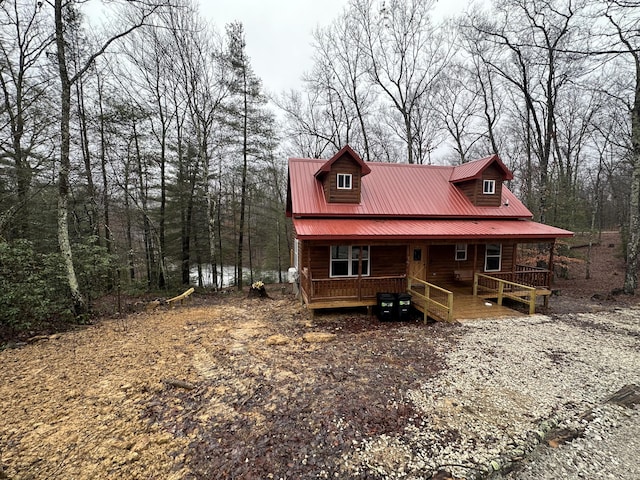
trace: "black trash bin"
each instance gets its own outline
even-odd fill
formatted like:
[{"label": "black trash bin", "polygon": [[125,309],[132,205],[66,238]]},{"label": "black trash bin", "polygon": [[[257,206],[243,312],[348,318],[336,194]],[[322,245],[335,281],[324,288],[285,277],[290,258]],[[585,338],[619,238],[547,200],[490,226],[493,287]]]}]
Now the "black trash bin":
[{"label": "black trash bin", "polygon": [[398,320],[408,320],[410,315],[411,297],[410,293],[399,293],[395,295],[395,313],[394,317]]},{"label": "black trash bin", "polygon": [[391,293],[377,293],[377,304],[376,309],[379,320],[384,321],[389,321],[393,320],[394,315],[395,295]]}]

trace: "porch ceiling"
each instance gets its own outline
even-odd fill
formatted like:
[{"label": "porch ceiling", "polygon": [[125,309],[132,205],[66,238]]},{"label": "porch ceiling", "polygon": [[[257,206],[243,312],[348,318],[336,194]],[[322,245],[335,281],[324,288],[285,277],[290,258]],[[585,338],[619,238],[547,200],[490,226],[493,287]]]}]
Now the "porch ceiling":
[{"label": "porch ceiling", "polygon": [[384,219],[294,219],[293,221],[297,237],[304,240],[439,240],[513,239],[542,240],[573,236],[573,232],[527,220],[436,220]]}]

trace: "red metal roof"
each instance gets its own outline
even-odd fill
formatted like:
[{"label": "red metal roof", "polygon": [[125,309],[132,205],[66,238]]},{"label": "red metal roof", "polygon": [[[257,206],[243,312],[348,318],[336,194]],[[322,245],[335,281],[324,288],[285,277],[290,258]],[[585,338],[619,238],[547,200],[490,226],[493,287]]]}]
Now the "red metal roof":
[{"label": "red metal roof", "polygon": [[[362,179],[360,204],[327,203],[325,199],[321,183],[316,179],[315,174],[328,161],[319,159],[289,159],[290,214],[294,217],[364,217],[459,218],[533,218],[531,213],[504,185],[502,189],[502,204],[498,207],[476,207],[450,180],[456,168],[461,167],[378,163],[371,162],[366,164],[370,169],[370,174]],[[467,163],[465,169],[477,168],[495,161],[494,156],[479,161]]]},{"label": "red metal roof", "polygon": [[573,236],[573,232],[527,220],[502,219],[496,220],[458,220],[396,219],[392,220],[370,219],[324,219],[316,218],[310,219],[294,218],[293,222],[297,237],[303,240],[380,240],[411,239],[417,240],[442,239],[468,240],[473,239],[548,239]]}]

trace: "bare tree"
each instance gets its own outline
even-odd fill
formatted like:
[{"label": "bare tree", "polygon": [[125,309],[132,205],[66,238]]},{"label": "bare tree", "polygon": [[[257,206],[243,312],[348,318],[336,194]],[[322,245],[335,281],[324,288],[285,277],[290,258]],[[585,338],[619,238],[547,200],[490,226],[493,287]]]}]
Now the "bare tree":
[{"label": "bare tree", "polygon": [[9,159],[12,165],[16,196],[8,213],[2,216],[0,231],[18,211],[15,235],[27,239],[30,222],[29,199],[32,179],[38,168],[39,158],[46,152],[38,151],[38,145],[42,143],[42,135],[47,133],[51,122],[50,117],[41,113],[45,110],[50,101],[47,91],[51,81],[47,73],[43,60],[47,49],[53,40],[46,17],[37,3],[27,4],[16,2],[1,2],[0,7],[0,88],[1,92],[0,123],[0,132],[6,128],[9,140],[0,139],[0,159]]},{"label": "bare tree", "polygon": [[338,144],[326,114],[325,103],[322,93],[312,88],[306,88],[304,92],[291,91],[284,93],[279,97],[274,99],[275,103],[284,113],[285,118],[284,125],[293,155],[311,158],[322,158],[326,152],[334,150]]},{"label": "bare tree", "polygon": [[369,119],[372,106],[376,99],[375,91],[369,87],[369,60],[366,52],[361,47],[365,41],[361,23],[357,22],[349,12],[344,12],[329,26],[323,29],[318,29],[314,34],[315,59],[316,63],[313,76],[321,82],[326,82],[327,101],[331,104],[335,103],[330,96],[335,96],[344,107],[346,118],[353,117],[354,121],[348,121],[349,128],[359,130],[357,135],[347,134],[347,138],[341,141],[335,146],[339,149],[346,143],[350,144],[360,152],[365,161],[371,161],[369,142]]},{"label": "bare tree", "polygon": [[480,117],[482,95],[476,88],[475,77],[460,63],[450,64],[447,70],[447,81],[440,84],[438,99],[435,105],[435,109],[444,125],[453,143],[453,148],[457,157],[457,163],[465,163],[470,160],[469,156],[475,145],[483,139],[483,132],[477,132],[483,124]]},{"label": "bare tree", "polygon": [[632,70],[632,81],[630,85],[631,94],[627,106],[630,116],[631,137],[630,142],[631,182],[629,208],[630,212],[629,221],[629,236],[627,244],[627,256],[624,286],[624,293],[633,294],[638,286],[638,268],[640,264],[640,15],[638,15],[638,2],[629,0],[607,0],[604,14],[612,28],[614,34],[619,42],[626,57],[631,60]]},{"label": "bare tree", "polygon": [[[465,63],[467,74],[465,78],[467,89],[471,90],[479,97],[478,101],[481,105],[481,113],[478,112],[484,126],[483,142],[486,144],[485,153],[502,154],[497,133],[504,100],[501,95],[499,83],[494,78],[489,59],[495,58],[496,52],[492,52],[491,42],[483,41],[482,35],[477,35],[475,31],[467,26],[463,18],[458,23],[458,29],[463,33],[457,37],[462,49],[470,55]],[[451,79],[456,84],[456,77]]]},{"label": "bare tree", "polygon": [[[195,142],[191,141],[189,149],[192,164],[189,169],[189,185],[184,222],[183,231],[188,234],[191,230],[195,189],[198,182],[202,184],[207,203],[208,249],[211,259],[211,266],[215,276],[216,239],[215,232],[215,192],[210,189],[210,156],[213,145],[220,148],[220,140],[215,138],[215,125],[220,119],[223,102],[230,92],[226,63],[224,62],[222,40],[200,19],[196,8],[185,8],[170,12],[166,21],[172,36],[172,44],[175,49],[173,66],[177,82],[176,86],[180,94],[180,102],[184,104],[188,131],[195,137]],[[183,241],[183,284],[189,281],[190,248],[189,235]],[[183,170],[179,170],[183,176]]]},{"label": "bare tree", "polygon": [[540,221],[545,222],[549,203],[549,171],[553,153],[554,126],[558,99],[569,84],[569,79],[580,75],[576,69],[579,64],[578,56],[566,53],[566,47],[576,40],[579,22],[577,12],[584,6],[572,0],[557,0],[541,2],[530,2],[523,0],[511,1],[499,0],[491,12],[491,18],[478,16],[472,20],[473,27],[488,41],[492,42],[504,53],[496,58],[490,58],[482,51],[476,53],[483,55],[483,61],[510,86],[515,88],[523,104],[525,128],[531,149],[537,161],[539,197],[538,214]]},{"label": "bare tree", "polygon": [[391,0],[388,4],[384,3],[377,9],[375,0],[353,0],[351,14],[353,18],[362,28],[363,36],[361,47],[367,54],[371,80],[378,86],[399,116],[400,126],[397,130],[406,146],[406,158],[409,163],[424,163],[428,152],[418,149],[416,143],[416,133],[424,135],[426,131],[416,132],[416,128],[423,129],[427,114],[423,110],[430,107],[429,97],[434,94],[436,84],[440,77],[452,54],[452,45],[446,41],[446,36],[432,21],[430,15],[434,2],[430,0]]},{"label": "bare tree", "polygon": [[555,188],[556,196],[553,202],[554,215],[550,218],[554,223],[566,225],[575,225],[580,223],[577,217],[582,215],[586,217],[589,213],[581,207],[581,193],[583,186],[583,174],[588,174],[588,169],[593,166],[589,162],[592,145],[592,134],[597,127],[596,118],[603,108],[603,98],[594,85],[590,95],[587,89],[576,88],[565,93],[564,101],[558,103],[556,116],[554,120],[554,133],[553,144],[554,150]]},{"label": "bare tree", "polygon": [[61,109],[60,132],[60,165],[58,175],[58,238],[60,250],[65,262],[69,286],[75,315],[83,315],[86,311],[86,302],[80,290],[73,262],[73,256],[69,236],[68,214],[69,194],[69,176],[71,167],[70,156],[70,136],[71,92],[72,86],[82,78],[97,58],[103,54],[112,43],[125,36],[141,26],[157,10],[158,5],[143,5],[137,22],[121,32],[111,36],[93,53],[83,62],[75,72],[70,72],[67,57],[67,39],[68,31],[65,27],[70,23],[74,21],[77,14],[75,2],[71,1],[55,0],[54,5],[56,56],[61,90],[60,105]]}]

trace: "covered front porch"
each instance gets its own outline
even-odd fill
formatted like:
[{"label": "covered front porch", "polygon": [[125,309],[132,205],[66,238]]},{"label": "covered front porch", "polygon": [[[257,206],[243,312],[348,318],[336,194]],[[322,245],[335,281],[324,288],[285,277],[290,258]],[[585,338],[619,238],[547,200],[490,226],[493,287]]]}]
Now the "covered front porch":
[{"label": "covered front porch", "polygon": [[[411,295],[414,308],[422,313],[425,320],[429,317],[438,320],[447,321],[520,315],[524,312],[534,314],[539,300],[542,299],[543,306],[548,308],[548,299],[551,293],[550,284],[552,274],[549,270],[533,267],[522,266],[515,272],[492,274],[474,273],[472,281],[462,280],[435,285],[413,277],[408,278],[408,291]],[[514,306],[521,305],[519,310],[505,306],[505,301]]]},{"label": "covered front porch", "polygon": [[303,269],[300,275],[301,294],[304,302],[312,311],[317,309],[365,306],[370,307],[376,305],[376,296],[378,292],[399,293],[407,291],[407,279],[406,275],[368,277],[334,278],[313,279],[308,269]]},{"label": "covered front porch", "polygon": [[303,270],[300,277],[301,293],[304,302],[312,312],[318,309],[365,306],[372,307],[377,303],[377,293],[411,293],[413,307],[423,314],[424,319],[430,318],[442,321],[449,321],[493,317],[501,317],[521,315],[522,311],[515,310],[504,305],[506,299],[521,303],[530,314],[535,312],[537,302],[541,296],[546,307],[550,295],[551,271],[545,269],[521,265],[514,272],[498,272],[490,275],[475,272],[472,280],[458,280],[436,283],[430,283],[415,277],[403,275],[393,276],[313,279],[308,271]]}]

